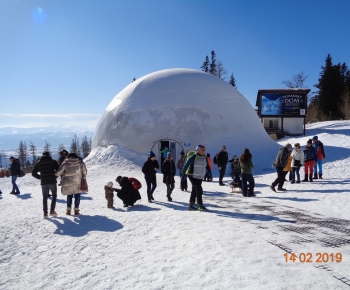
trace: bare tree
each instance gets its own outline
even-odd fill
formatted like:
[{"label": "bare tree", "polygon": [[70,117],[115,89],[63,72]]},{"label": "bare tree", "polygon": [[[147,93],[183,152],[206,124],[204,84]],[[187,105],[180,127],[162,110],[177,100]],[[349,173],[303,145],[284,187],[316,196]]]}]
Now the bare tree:
[{"label": "bare tree", "polygon": [[216,74],[220,79],[224,80],[226,79],[227,71],[224,67],[223,63],[219,60],[216,65]]},{"label": "bare tree", "polygon": [[298,88],[307,87],[304,84],[308,76],[302,72],[292,76],[294,77],[290,80],[286,80],[281,83],[284,84],[288,87],[291,88]]},{"label": "bare tree", "polygon": [[51,150],[50,151],[51,146],[52,145],[45,140],[44,152],[45,151],[46,151],[50,152],[51,155]]},{"label": "bare tree", "polygon": [[36,146],[30,141],[29,151],[31,156],[32,156],[32,166],[34,166],[37,160],[36,153]]}]

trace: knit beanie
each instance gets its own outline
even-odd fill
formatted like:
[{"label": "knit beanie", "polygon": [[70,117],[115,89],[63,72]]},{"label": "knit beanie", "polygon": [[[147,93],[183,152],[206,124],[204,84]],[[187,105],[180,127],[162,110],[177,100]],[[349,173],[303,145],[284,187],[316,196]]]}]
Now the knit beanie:
[{"label": "knit beanie", "polygon": [[107,185],[107,187],[112,188],[113,184],[112,182],[108,182]]},{"label": "knit beanie", "polygon": [[315,136],[311,139],[314,140],[318,140],[318,136]]},{"label": "knit beanie", "polygon": [[287,148],[291,151],[293,147],[292,146],[289,142],[285,147]]},{"label": "knit beanie", "polygon": [[149,155],[150,158],[155,157],[155,154],[152,150],[151,152],[150,150]]}]

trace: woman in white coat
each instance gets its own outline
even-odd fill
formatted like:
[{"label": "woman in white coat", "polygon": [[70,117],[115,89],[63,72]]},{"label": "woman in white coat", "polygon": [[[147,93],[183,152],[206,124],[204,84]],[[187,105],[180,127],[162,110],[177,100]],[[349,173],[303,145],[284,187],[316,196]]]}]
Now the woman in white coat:
[{"label": "woman in white coat", "polygon": [[55,173],[56,176],[62,176],[62,181],[61,192],[63,195],[67,195],[67,210],[66,214],[71,216],[71,211],[73,195],[75,199],[74,204],[74,214],[79,216],[80,212],[79,206],[80,204],[81,186],[81,182],[82,178],[86,176],[87,170],[85,164],[82,159],[78,157],[76,153],[70,153],[61,165],[59,169]]},{"label": "woman in white coat", "polygon": [[[303,151],[300,147],[300,143],[295,143],[294,145],[294,149],[291,154],[292,160],[291,167],[292,165],[292,179],[291,183],[300,183],[300,176],[299,172],[300,168],[304,162],[304,155]],[[297,176],[297,180],[295,180],[295,175]]]}]

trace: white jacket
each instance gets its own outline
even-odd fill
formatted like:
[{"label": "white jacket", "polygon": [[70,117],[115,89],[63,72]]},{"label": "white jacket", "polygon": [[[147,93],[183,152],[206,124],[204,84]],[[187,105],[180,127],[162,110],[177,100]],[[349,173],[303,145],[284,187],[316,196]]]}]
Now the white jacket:
[{"label": "white jacket", "polygon": [[298,149],[294,149],[291,154],[292,159],[292,163],[291,165],[292,167],[296,167],[295,162],[295,160],[299,160],[300,161],[300,165],[303,165],[304,161],[304,153],[302,149],[300,148]]}]

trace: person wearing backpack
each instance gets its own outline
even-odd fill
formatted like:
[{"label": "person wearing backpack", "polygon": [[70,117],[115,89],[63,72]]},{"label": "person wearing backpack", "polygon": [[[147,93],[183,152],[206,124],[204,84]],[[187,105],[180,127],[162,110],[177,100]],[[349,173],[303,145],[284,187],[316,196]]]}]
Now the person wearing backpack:
[{"label": "person wearing backpack", "polygon": [[156,172],[158,171],[159,167],[158,161],[157,161],[155,157],[155,153],[153,151],[149,151],[149,156],[147,160],[144,164],[142,168],[146,182],[147,186],[147,191],[148,201],[151,202],[154,200],[153,193],[156,187],[157,187],[156,176]]},{"label": "person wearing backpack", "polygon": [[173,160],[172,155],[169,151],[167,154],[167,156],[162,165],[162,169],[161,170],[163,174],[163,183],[165,183],[167,187],[167,197],[168,201],[172,201],[171,195],[174,188],[175,181],[174,177],[176,172],[175,164]]},{"label": "person wearing backpack", "polygon": [[10,159],[11,165],[9,169],[10,173],[11,173],[12,189],[11,193],[9,194],[20,194],[20,192],[16,182],[17,179],[20,174],[20,160],[11,156]]},{"label": "person wearing backpack", "polygon": [[[183,175],[187,175],[192,185],[192,189],[189,204],[189,210],[191,211],[198,210],[203,211],[207,211],[207,207],[204,207],[203,203],[202,194],[203,196],[202,182],[206,172],[207,160],[205,153],[205,149],[206,149],[204,145],[198,145],[195,152],[193,151],[188,153],[186,162],[183,169]],[[194,206],[197,198],[197,203],[198,207]]]},{"label": "person wearing backpack", "polygon": [[226,167],[228,160],[228,154],[226,151],[226,146],[222,146],[222,150],[218,153],[217,158],[217,163],[219,171],[219,186],[224,186],[223,179],[223,178],[225,174]]}]

